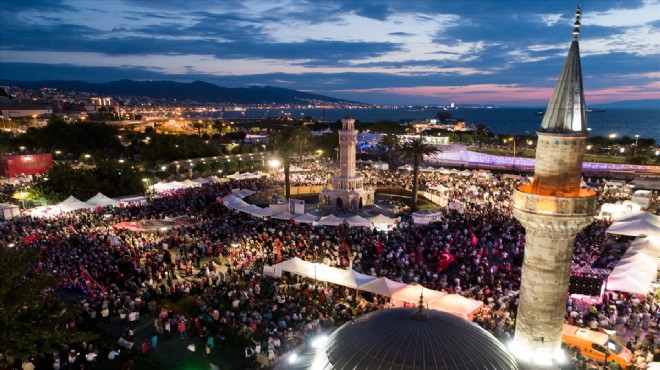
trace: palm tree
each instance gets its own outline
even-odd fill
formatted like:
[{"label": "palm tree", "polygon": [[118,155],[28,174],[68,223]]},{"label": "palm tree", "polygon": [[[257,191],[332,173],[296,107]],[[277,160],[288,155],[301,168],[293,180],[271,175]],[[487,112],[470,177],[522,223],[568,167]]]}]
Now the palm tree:
[{"label": "palm tree", "polygon": [[281,158],[285,180],[285,195],[288,200],[290,197],[290,168],[292,156],[295,151],[296,128],[292,127],[285,127],[282,131],[278,132],[271,137],[271,141],[274,147],[275,153]]},{"label": "palm tree", "polygon": [[412,199],[411,208],[414,213],[417,209],[418,191],[418,186],[419,168],[423,162],[424,156],[436,154],[441,150],[427,143],[421,137],[412,140],[401,147],[400,152],[400,158],[405,159],[412,159],[413,163]]},{"label": "palm tree", "polygon": [[395,152],[399,147],[400,145],[398,136],[395,134],[389,133],[383,136],[382,135],[380,142],[381,146],[385,147],[387,151],[388,157],[388,166],[390,170],[393,170],[395,165],[394,162],[394,156]]}]

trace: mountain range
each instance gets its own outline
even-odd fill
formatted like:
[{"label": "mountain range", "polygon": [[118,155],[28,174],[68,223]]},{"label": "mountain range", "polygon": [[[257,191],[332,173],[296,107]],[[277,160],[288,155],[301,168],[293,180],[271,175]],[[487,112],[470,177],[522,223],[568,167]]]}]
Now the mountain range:
[{"label": "mountain range", "polygon": [[201,81],[195,81],[191,83],[185,83],[169,81],[145,81],[125,80],[103,83],[91,83],[80,81],[64,81],[58,80],[28,81],[0,80],[0,85],[34,89],[45,88],[54,88],[66,91],[74,91],[94,93],[109,95],[132,96],[144,96],[156,99],[161,99],[185,101],[193,101],[201,103],[269,104],[304,104],[311,101],[336,103],[341,102],[350,102],[345,100],[288,89],[268,86],[254,86],[246,88],[228,88]]},{"label": "mountain range", "polygon": [[[341,103],[358,103],[351,101],[289,89],[267,86],[254,86],[246,88],[228,88],[201,81],[186,83],[162,80],[163,81],[151,80],[142,81],[132,80],[122,80],[104,83],[92,83],[81,81],[48,80],[40,81],[20,81],[0,79],[0,86],[12,86],[35,89],[44,88],[55,88],[66,91],[74,91],[94,93],[106,95],[133,96],[144,96],[156,99],[161,99],[185,101],[194,101],[200,103],[269,104],[304,104],[313,101],[318,102]],[[598,104],[590,104],[588,108],[629,109],[660,109],[660,99],[646,99],[614,102]],[[464,106],[473,106],[469,104],[460,104]],[[474,106],[486,106],[482,103]]]}]

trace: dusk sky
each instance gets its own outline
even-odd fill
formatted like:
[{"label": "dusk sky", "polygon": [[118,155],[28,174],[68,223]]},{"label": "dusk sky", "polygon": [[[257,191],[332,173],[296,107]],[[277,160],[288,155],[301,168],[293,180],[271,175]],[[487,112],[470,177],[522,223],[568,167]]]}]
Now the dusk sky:
[{"label": "dusk sky", "polygon": [[[464,104],[473,103],[516,106],[545,106],[550,97],[571,41],[576,0],[486,1],[465,1],[289,0],[267,1],[233,0],[152,0],[78,0],[1,0],[0,5],[0,78],[19,80],[53,79],[104,82],[122,79],[190,81],[201,80],[228,87],[272,85],[369,103],[394,104]],[[580,42],[586,103],[660,98],[660,0],[634,1],[584,0]]]}]

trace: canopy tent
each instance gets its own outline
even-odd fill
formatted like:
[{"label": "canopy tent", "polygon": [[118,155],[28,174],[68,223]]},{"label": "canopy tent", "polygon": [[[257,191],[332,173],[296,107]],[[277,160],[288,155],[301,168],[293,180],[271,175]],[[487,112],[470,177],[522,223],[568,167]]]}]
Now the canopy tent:
[{"label": "canopy tent", "polygon": [[251,216],[262,218],[269,217],[273,216],[276,212],[273,209],[269,208],[262,208],[257,206],[255,210],[249,214],[253,215]]},{"label": "canopy tent", "polygon": [[182,182],[174,181],[172,181],[166,184],[170,187],[170,190],[176,189],[180,189],[186,187]]},{"label": "canopy tent", "polygon": [[610,276],[629,272],[633,274],[637,271],[640,271],[646,273],[653,273],[657,272],[657,268],[656,268],[651,264],[641,263],[630,262],[621,264],[615,266],[613,270],[611,271]]},{"label": "canopy tent", "polygon": [[318,223],[324,226],[337,226],[341,225],[344,221],[346,219],[339,217],[335,216],[331,213],[330,215],[323,217],[318,220]]},{"label": "canopy tent", "polygon": [[634,279],[640,282],[644,282],[649,285],[654,279],[656,275],[656,271],[645,271],[637,269],[629,269],[631,270],[618,271],[609,275],[609,278],[618,278],[629,277]]},{"label": "canopy tent", "polygon": [[96,207],[115,206],[119,206],[119,201],[110,198],[106,196],[99,192],[94,196],[86,201],[86,203]]},{"label": "canopy tent", "polygon": [[222,179],[217,176],[214,175],[206,178],[205,179],[209,182],[215,183],[218,182],[222,182]]},{"label": "canopy tent", "polygon": [[660,237],[644,237],[642,238],[638,238],[631,243],[627,253],[633,253],[642,252],[656,258],[660,257]]},{"label": "canopy tent", "polygon": [[611,225],[606,231],[606,233],[621,235],[636,236],[644,235],[647,236],[660,236],[660,226],[656,225],[651,221],[644,219],[638,219],[634,221],[624,222],[616,222]]},{"label": "canopy tent", "polygon": [[397,219],[388,217],[382,214],[377,215],[377,216],[369,218],[369,221],[373,224],[375,228],[380,229],[385,229],[393,227],[397,223]]},{"label": "canopy tent", "polygon": [[421,166],[420,171],[425,172],[435,172],[436,169],[435,168],[431,166],[426,166],[428,167],[422,167]]},{"label": "canopy tent", "polygon": [[407,284],[398,282],[383,277],[372,280],[359,286],[359,290],[361,290],[384,296],[390,297],[396,292],[408,286]]},{"label": "canopy tent", "polygon": [[654,268],[652,269],[657,269],[659,260],[644,253],[637,253],[631,256],[626,255],[619,261],[618,265],[622,265],[630,263],[633,263],[637,265],[647,265],[646,267],[649,269]]},{"label": "canopy tent", "polygon": [[319,217],[311,214],[310,213],[306,213],[304,214],[294,218],[293,220],[298,223],[302,223],[311,224],[319,220]]},{"label": "canopy tent", "polygon": [[237,179],[240,177],[240,174],[237,170],[234,174],[228,175],[225,177],[236,180]]},{"label": "canopy tent", "polygon": [[[312,170],[308,169],[307,169],[293,165],[294,166],[290,166],[289,171],[290,172],[308,172]],[[279,173],[283,173],[284,172],[284,168],[280,168],[278,171]]]},{"label": "canopy tent", "polygon": [[200,177],[191,181],[200,184],[206,184],[212,182],[208,179],[206,178],[202,178]]},{"label": "canopy tent", "polygon": [[294,274],[300,275],[311,278],[316,278],[316,268],[315,264],[311,262],[305,261],[297,257],[293,258],[274,265],[272,267],[277,270],[284,271]]},{"label": "canopy tent", "polygon": [[639,281],[630,276],[623,276],[621,277],[608,277],[607,284],[607,290],[610,290],[624,292],[638,294],[646,294],[649,292],[650,284],[649,282]]},{"label": "canopy tent", "polygon": [[201,185],[200,183],[193,181],[189,179],[187,179],[181,182],[185,187],[196,187]]},{"label": "canopy tent", "polygon": [[646,211],[647,212],[643,212],[631,215],[626,216],[615,220],[614,224],[625,222],[644,221],[654,225],[660,227],[660,217],[652,214]]},{"label": "canopy tent", "polygon": [[174,189],[174,188],[167,183],[163,182],[159,182],[157,183],[152,185],[152,189],[157,193],[159,193],[167,191]]},{"label": "canopy tent", "polygon": [[445,185],[440,184],[429,188],[429,189],[435,190],[442,193],[447,192],[445,191],[450,190],[450,188],[443,186]]},{"label": "canopy tent", "polygon": [[410,164],[406,164],[406,165],[399,166],[398,168],[399,170],[403,170],[412,171],[413,169],[413,168]]},{"label": "canopy tent", "polygon": [[95,207],[95,206],[79,200],[71,195],[70,197],[60,203],[56,205],[62,212],[69,212],[81,209],[90,209]]},{"label": "canopy tent", "polygon": [[286,220],[290,220],[294,219],[297,215],[286,212],[282,212],[284,213],[278,213],[271,216],[271,218],[275,219]]},{"label": "canopy tent", "polygon": [[51,206],[41,206],[33,208],[25,212],[32,217],[40,218],[44,217],[52,217],[57,215],[62,212],[58,206],[55,205]]},{"label": "canopy tent", "polygon": [[354,215],[356,216],[349,217],[345,219],[347,223],[348,223],[350,227],[371,227],[373,226],[370,220],[364,218],[358,215]]},{"label": "canopy tent", "polygon": [[249,206],[249,204],[241,199],[236,197],[232,195],[230,195],[223,198],[222,199],[223,204],[227,207],[233,209],[237,209],[244,208]]},{"label": "canopy tent", "polygon": [[407,285],[407,286],[393,293],[391,297],[394,300],[409,303],[416,305],[420,300],[420,296],[423,292],[423,302],[429,307],[434,302],[438,300],[442,297],[447,294],[447,293],[426,288],[420,285]]},{"label": "canopy tent", "polygon": [[252,215],[254,213],[258,213],[261,208],[255,205],[250,204],[246,203],[248,205],[240,208],[235,208],[240,212],[247,213]]},{"label": "canopy tent", "polygon": [[458,172],[458,174],[465,177],[473,175],[471,174],[473,173],[469,170],[465,169],[465,170]]},{"label": "canopy tent", "polygon": [[242,189],[238,188],[240,189],[234,189],[232,190],[232,194],[239,198],[243,198],[248,197],[256,193],[257,192],[252,190],[246,189]]},{"label": "canopy tent", "polygon": [[428,306],[430,308],[451,313],[461,317],[466,318],[478,310],[483,306],[483,302],[476,300],[466,298],[458,294],[448,294],[443,296]]},{"label": "canopy tent", "polygon": [[377,278],[357,272],[353,270],[346,270],[317,263],[316,265],[316,279],[318,280],[351,288],[356,289],[361,285],[373,280]]}]

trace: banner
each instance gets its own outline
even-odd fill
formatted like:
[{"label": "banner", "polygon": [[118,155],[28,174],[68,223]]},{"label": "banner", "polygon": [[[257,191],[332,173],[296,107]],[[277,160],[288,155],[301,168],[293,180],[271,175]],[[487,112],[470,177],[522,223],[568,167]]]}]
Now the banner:
[{"label": "banner", "polygon": [[289,213],[294,214],[304,214],[305,212],[305,208],[304,210],[305,205],[305,201],[301,199],[289,199]]}]

